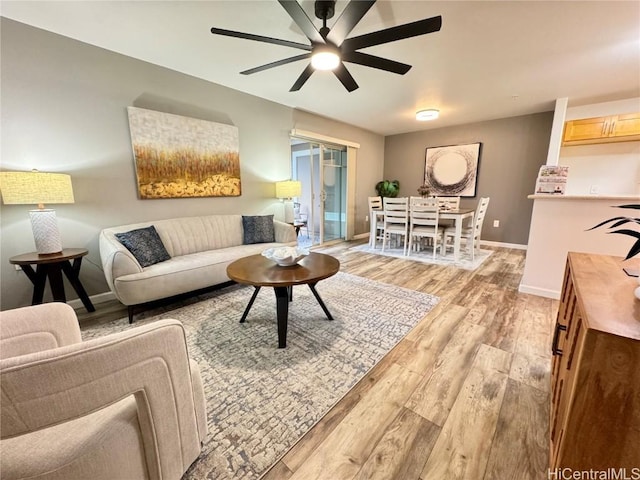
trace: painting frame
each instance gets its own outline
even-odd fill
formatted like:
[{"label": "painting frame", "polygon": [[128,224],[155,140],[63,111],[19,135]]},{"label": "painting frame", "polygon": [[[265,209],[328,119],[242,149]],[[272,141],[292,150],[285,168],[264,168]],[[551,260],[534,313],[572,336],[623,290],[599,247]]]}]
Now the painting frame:
[{"label": "painting frame", "polygon": [[238,128],[236,126],[130,106],[127,110],[135,166],[138,197],[144,199],[219,197],[241,196],[241,187]]},{"label": "painting frame", "polygon": [[425,148],[424,184],[428,186],[432,195],[437,196],[457,196],[467,198],[476,198],[479,167],[482,148],[482,142],[430,147]]}]

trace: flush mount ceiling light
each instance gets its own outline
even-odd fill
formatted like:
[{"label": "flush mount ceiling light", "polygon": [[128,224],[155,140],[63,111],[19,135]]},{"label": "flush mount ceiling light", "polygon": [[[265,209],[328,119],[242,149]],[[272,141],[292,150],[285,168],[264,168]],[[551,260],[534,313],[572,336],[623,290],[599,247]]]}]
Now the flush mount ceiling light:
[{"label": "flush mount ceiling light", "polygon": [[416,113],[416,120],[421,121],[427,121],[437,119],[439,115],[439,111],[436,109],[427,109],[425,110],[421,110],[417,112]]}]

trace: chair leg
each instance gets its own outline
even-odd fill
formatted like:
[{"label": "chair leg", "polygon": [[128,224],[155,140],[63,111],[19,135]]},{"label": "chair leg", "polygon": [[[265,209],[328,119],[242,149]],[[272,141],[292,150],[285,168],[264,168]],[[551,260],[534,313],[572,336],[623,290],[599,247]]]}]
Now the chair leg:
[{"label": "chair leg", "polygon": [[128,316],[129,324],[132,324],[133,322],[134,311],[134,307],[133,305],[129,305],[128,307],[127,305]]}]

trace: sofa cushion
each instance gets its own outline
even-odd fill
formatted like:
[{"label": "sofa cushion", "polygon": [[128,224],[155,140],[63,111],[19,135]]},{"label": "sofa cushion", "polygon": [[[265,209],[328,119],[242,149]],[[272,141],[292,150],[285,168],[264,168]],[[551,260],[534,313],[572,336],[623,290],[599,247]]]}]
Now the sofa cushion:
[{"label": "sofa cushion", "polygon": [[264,215],[262,216],[243,216],[244,244],[269,243],[275,241],[275,234],[273,222],[273,215]]},{"label": "sofa cushion", "polygon": [[171,259],[154,226],[149,227],[137,229],[122,233],[116,233],[115,235],[122,244],[131,252],[142,267],[146,267],[161,262]]}]

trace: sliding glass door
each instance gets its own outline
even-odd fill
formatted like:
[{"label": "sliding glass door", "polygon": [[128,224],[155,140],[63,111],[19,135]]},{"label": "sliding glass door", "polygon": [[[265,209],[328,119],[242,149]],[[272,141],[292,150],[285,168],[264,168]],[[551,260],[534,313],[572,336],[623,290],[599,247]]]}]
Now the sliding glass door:
[{"label": "sliding glass door", "polygon": [[322,191],[323,227],[323,233],[322,237],[324,242],[345,238],[346,226],[346,149],[335,148],[330,146],[321,146],[322,154]]},{"label": "sliding glass door", "polygon": [[299,214],[306,222],[306,229],[302,228],[298,243],[310,245],[315,245],[346,238],[346,190],[347,152],[345,147],[326,145],[318,143],[292,139],[292,177],[302,182],[302,193],[298,200],[298,208]]}]

